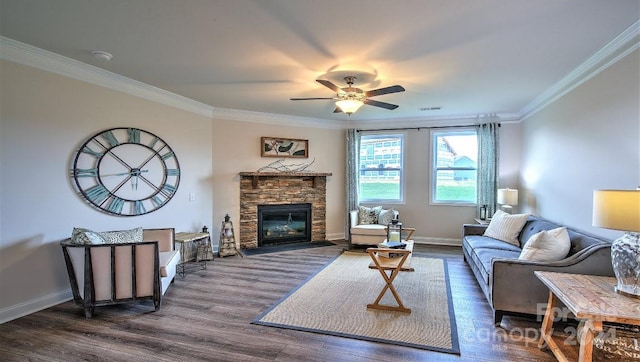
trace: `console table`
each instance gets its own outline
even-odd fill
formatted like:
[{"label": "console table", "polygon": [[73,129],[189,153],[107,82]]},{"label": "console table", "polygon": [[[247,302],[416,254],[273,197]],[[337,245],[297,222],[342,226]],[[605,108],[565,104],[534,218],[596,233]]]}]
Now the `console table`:
[{"label": "console table", "polygon": [[184,278],[186,274],[185,267],[191,263],[198,263],[201,269],[206,269],[206,262],[209,260],[213,260],[213,256],[210,235],[209,233],[199,233],[179,232],[175,234],[175,239],[174,248],[179,250],[181,259],[179,264],[177,265],[180,276]]},{"label": "console table", "polygon": [[[640,325],[640,301],[614,292],[616,281],[614,277],[535,271],[535,275],[549,288],[549,299],[541,329],[541,337],[538,344],[540,349],[548,347],[559,361],[592,361],[593,341],[595,334],[603,330],[603,322],[612,322],[625,324]],[[579,346],[553,335],[553,324],[559,310],[558,301],[561,301],[572,312],[576,319],[585,321],[582,331],[578,331],[579,339]]]}]

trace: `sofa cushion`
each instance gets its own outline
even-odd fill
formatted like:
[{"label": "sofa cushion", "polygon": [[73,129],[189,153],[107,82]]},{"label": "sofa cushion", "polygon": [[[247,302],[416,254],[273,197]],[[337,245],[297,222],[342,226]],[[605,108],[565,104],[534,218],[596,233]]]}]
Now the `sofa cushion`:
[{"label": "sofa cushion", "polygon": [[491,237],[514,245],[519,247],[520,243],[518,237],[529,215],[527,214],[516,214],[512,215],[506,213],[499,209],[493,216],[492,219],[484,233],[485,236]]},{"label": "sofa cushion", "polygon": [[485,284],[489,285],[489,276],[491,275],[492,267],[492,261],[497,258],[506,259],[515,259],[519,256],[519,251],[509,250],[504,250],[485,248],[480,248],[476,249],[473,249],[472,257],[477,265],[481,265],[480,271]]},{"label": "sofa cushion", "polygon": [[365,235],[381,235],[386,236],[385,225],[375,224],[366,224],[364,225],[358,225],[350,229],[352,234]]},{"label": "sofa cushion", "polygon": [[358,222],[360,225],[377,224],[378,216],[382,210],[382,206],[371,207],[359,206],[358,213]]},{"label": "sofa cushion", "polygon": [[475,235],[469,235],[465,237],[464,242],[473,249],[484,248],[499,250],[504,250],[516,252],[519,254],[521,250],[518,246],[499,240],[485,236]]},{"label": "sofa cushion", "polygon": [[526,260],[543,261],[556,261],[561,260],[567,256],[571,246],[571,242],[566,227],[561,227],[550,230],[545,230],[531,236],[524,246],[518,259]]}]

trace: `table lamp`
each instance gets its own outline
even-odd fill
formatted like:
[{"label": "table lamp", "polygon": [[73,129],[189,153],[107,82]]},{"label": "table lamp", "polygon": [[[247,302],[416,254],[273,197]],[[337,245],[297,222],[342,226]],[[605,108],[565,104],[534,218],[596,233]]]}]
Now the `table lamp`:
[{"label": "table lamp", "polygon": [[512,214],[512,205],[518,205],[518,189],[513,189],[506,188],[504,189],[497,189],[497,203],[502,204],[502,209],[507,213]]},{"label": "table lamp", "polygon": [[613,241],[611,247],[612,266],[617,280],[616,292],[640,299],[640,189],[636,190],[595,190],[593,194],[593,226],[616,230],[620,230],[625,232],[623,236]]}]

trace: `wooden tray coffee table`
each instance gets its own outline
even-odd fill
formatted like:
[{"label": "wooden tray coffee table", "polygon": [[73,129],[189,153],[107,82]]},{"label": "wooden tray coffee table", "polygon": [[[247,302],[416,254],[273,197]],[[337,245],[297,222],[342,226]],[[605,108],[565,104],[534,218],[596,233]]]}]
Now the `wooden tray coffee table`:
[{"label": "wooden tray coffee table", "polygon": [[[385,285],[379,294],[375,302],[367,305],[367,308],[384,310],[397,311],[407,313],[411,313],[411,309],[405,307],[402,302],[393,284],[394,280],[400,271],[407,271],[411,272],[415,270],[410,266],[411,262],[411,255],[414,244],[414,240],[403,240],[407,244],[405,249],[372,248],[368,248],[367,251],[373,262],[369,265],[369,269],[377,269],[385,281]],[[393,295],[398,305],[399,306],[384,305],[379,303],[389,289]],[[379,255],[379,253],[396,253],[401,255],[393,258],[387,258]]]}]

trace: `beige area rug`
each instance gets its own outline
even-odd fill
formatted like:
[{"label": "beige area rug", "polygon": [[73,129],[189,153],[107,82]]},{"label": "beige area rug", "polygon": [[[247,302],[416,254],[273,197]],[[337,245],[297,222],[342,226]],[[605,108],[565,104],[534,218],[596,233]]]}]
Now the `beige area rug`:
[{"label": "beige area rug", "polygon": [[[366,304],[374,302],[385,283],[378,270],[368,268],[370,261],[368,254],[345,252],[254,320],[254,324],[313,332],[424,349],[455,354],[459,354],[458,339],[445,259],[412,257],[411,265],[415,268],[415,272],[401,272],[393,283],[404,305],[412,310],[410,314],[399,312],[367,309]],[[381,302],[381,304],[398,305],[389,290]]]}]

